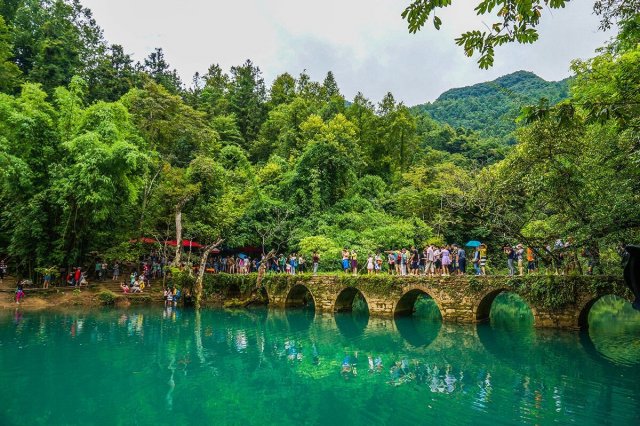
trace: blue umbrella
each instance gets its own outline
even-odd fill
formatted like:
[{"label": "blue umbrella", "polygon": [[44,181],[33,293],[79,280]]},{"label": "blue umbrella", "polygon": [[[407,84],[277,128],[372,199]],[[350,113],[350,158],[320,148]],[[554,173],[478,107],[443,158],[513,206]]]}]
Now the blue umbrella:
[{"label": "blue umbrella", "polygon": [[236,256],[242,259],[246,259],[248,257],[247,255],[243,253],[240,253]]},{"label": "blue umbrella", "polygon": [[466,242],[465,246],[470,247],[479,247],[481,244],[481,242],[473,240]]}]

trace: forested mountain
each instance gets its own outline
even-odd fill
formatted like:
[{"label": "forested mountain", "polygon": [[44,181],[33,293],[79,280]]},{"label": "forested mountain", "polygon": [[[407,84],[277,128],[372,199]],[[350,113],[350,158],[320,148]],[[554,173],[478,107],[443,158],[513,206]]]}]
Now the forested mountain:
[{"label": "forested mountain", "polygon": [[226,70],[214,63],[186,89],[161,49],[155,49],[143,62],[135,63],[122,46],[109,45],[91,14],[78,0],[0,0],[0,257],[19,269],[86,264],[97,256],[109,260],[137,259],[140,248],[128,242],[144,236],[162,240],[190,237],[206,244],[222,237],[230,248],[252,245],[283,252],[319,250],[328,268],[346,245],[364,255],[378,250],[483,239],[498,257],[500,244],[522,242],[542,248],[559,238],[573,237],[576,245],[610,243],[618,238],[633,239],[640,227],[640,166],[637,135],[640,99],[640,25],[630,25],[599,57],[573,65],[572,97],[556,108],[529,108],[514,147],[499,139],[512,130],[517,107],[546,96],[553,102],[565,96],[567,83],[547,83],[529,73],[517,73],[482,85],[449,91],[433,104],[411,110],[389,93],[376,104],[360,92],[348,103],[331,71],[321,82],[284,72],[267,84],[259,67],[250,60]]},{"label": "forested mountain", "polygon": [[428,112],[432,118],[440,122],[448,124],[455,128],[464,128],[478,131],[482,136],[496,138],[501,141],[514,142],[516,137],[512,134],[516,127],[515,120],[524,106],[537,103],[541,98],[547,99],[552,105],[568,97],[569,84],[568,79],[555,82],[548,82],[533,73],[525,71],[519,71],[501,77],[493,81],[480,83],[472,86],[450,89],[438,97],[436,101],[416,106],[411,109],[418,112]]}]

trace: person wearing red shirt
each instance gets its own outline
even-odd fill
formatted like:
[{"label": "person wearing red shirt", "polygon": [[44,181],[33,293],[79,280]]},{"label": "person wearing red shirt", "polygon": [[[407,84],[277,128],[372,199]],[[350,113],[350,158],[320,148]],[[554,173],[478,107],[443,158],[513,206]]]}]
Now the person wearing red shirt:
[{"label": "person wearing red shirt", "polygon": [[74,275],[74,286],[78,287],[80,286],[81,272],[81,268],[79,267],[77,267],[75,272]]}]

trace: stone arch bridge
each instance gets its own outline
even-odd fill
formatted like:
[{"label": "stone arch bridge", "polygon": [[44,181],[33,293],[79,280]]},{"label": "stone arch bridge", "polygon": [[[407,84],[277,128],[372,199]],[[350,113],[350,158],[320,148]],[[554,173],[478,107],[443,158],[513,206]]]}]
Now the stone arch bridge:
[{"label": "stone arch bridge", "polygon": [[431,297],[439,307],[443,322],[474,323],[488,320],[492,303],[496,296],[504,292],[512,292],[523,298],[528,304],[533,314],[536,327],[573,329],[584,328],[588,325],[588,313],[593,304],[604,295],[612,294],[631,300],[632,294],[621,278],[606,276],[547,276],[535,275],[522,277],[490,276],[423,277],[371,276],[352,277],[347,275],[294,276],[282,275],[266,275],[263,281],[263,291],[271,306],[280,308],[295,307],[313,303],[317,311],[324,312],[350,311],[356,295],[360,295],[366,302],[371,315],[385,316],[406,315],[413,313],[416,300],[421,296]]}]

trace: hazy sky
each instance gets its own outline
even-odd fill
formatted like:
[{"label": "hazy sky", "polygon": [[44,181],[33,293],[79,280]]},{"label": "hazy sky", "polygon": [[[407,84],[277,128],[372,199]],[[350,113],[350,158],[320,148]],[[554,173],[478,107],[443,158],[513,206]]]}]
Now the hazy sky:
[{"label": "hazy sky", "polygon": [[344,95],[350,100],[359,90],[376,103],[388,90],[409,106],[433,100],[445,90],[489,80],[517,70],[532,71],[549,81],[568,77],[570,60],[577,58],[589,58],[610,36],[597,31],[598,18],[591,13],[592,1],[573,0],[566,9],[544,12],[539,41],[535,45],[499,47],[494,67],[487,71],[478,69],[475,58],[466,58],[461,48],[455,45],[454,38],[467,29],[481,29],[495,21],[490,17],[478,18],[472,10],[477,1],[457,0],[453,6],[440,13],[444,23],[439,32],[429,25],[416,35],[409,34],[400,15],[409,0],[177,0],[82,0],[83,4],[92,9],[109,42],[120,44],[137,60],[141,60],[156,47],[162,47],[170,64],[178,70],[184,82],[189,83],[195,71],[205,72],[210,64],[219,63],[225,71],[249,58],[261,68],[267,85],[278,75],[287,71],[296,77],[304,68],[314,80],[322,80],[328,70],[332,70]]}]

